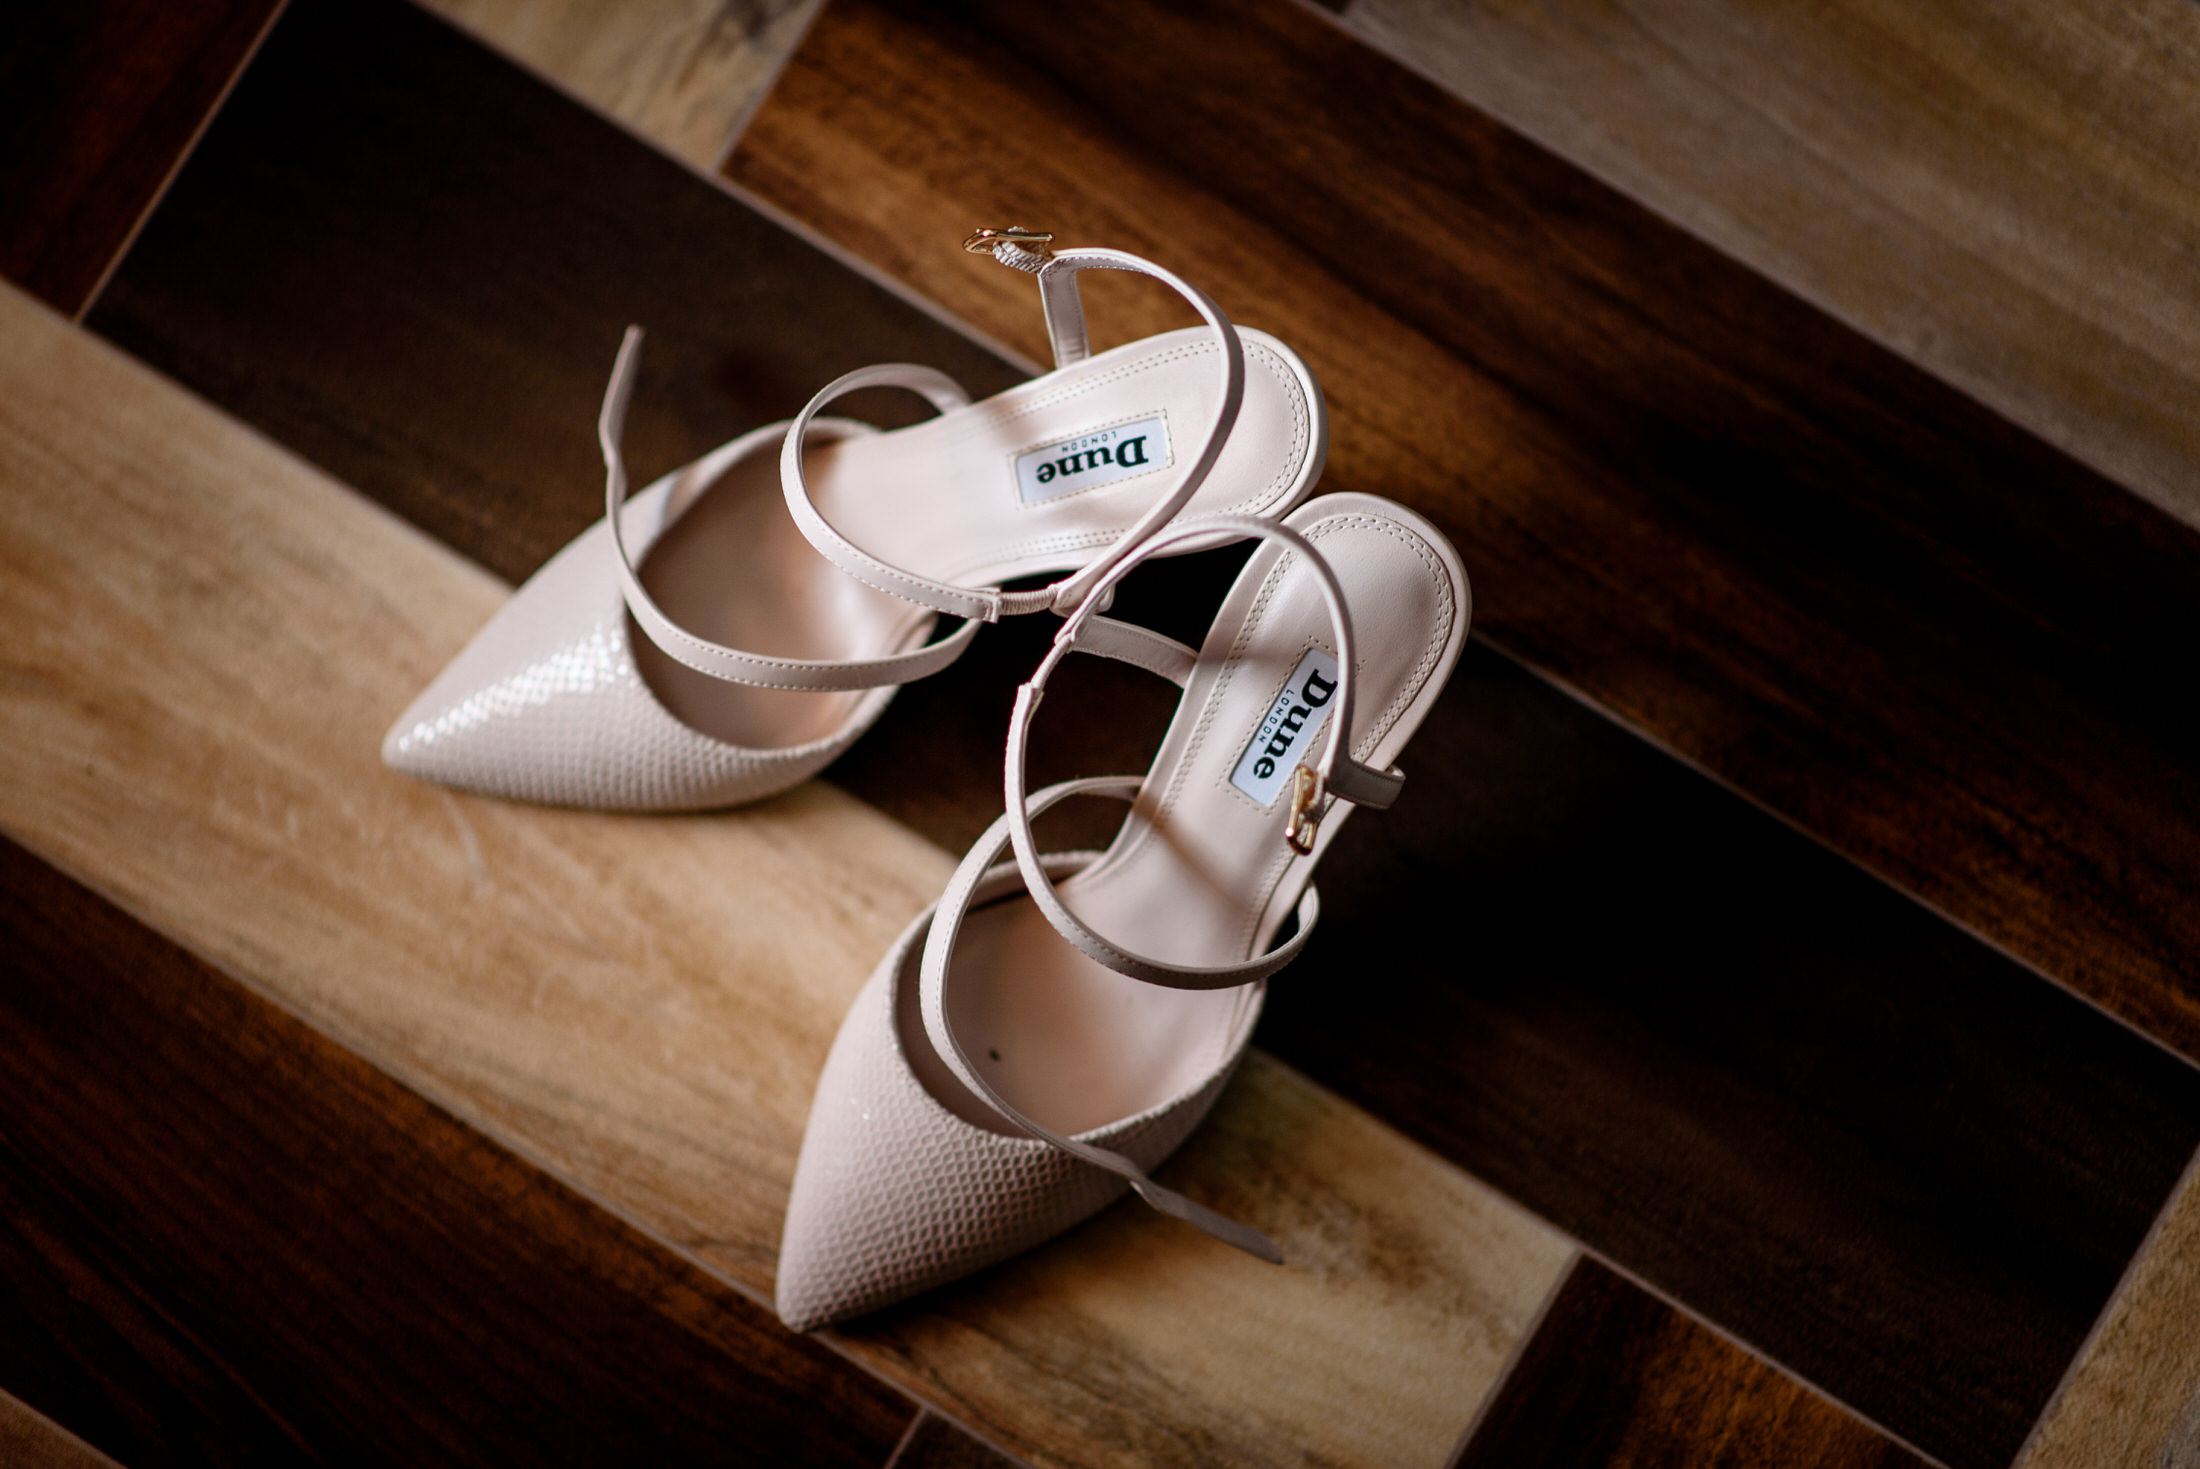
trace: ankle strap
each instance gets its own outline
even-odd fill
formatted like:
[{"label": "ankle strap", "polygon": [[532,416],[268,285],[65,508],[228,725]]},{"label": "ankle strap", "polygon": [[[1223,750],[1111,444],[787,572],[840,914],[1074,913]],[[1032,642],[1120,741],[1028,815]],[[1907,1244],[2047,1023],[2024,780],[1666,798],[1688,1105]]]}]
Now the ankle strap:
[{"label": "ankle strap", "polygon": [[1090,352],[1076,275],[1087,269],[1119,270],[1150,276],[1170,286],[1197,310],[1223,346],[1221,408],[1202,448],[1177,485],[1086,566],[1048,587],[1012,593],[993,588],[967,588],[925,577],[890,564],[848,541],[816,510],[801,455],[816,416],[828,403],[862,387],[895,386],[923,393],[942,414],[968,404],[967,395],[946,375],[913,364],[885,364],[848,373],[822,389],[795,419],[782,450],[782,484],[788,507],[798,527],[822,555],[853,578],[948,615],[993,623],[1001,617],[1072,608],[1083,602],[1104,572],[1178,514],[1209,475],[1235,425],[1244,397],[1244,355],[1239,335],[1215,301],[1171,271],[1124,251],[1081,249],[1045,255],[1004,241],[993,252],[1002,263],[1037,275],[1058,367],[1086,359]]},{"label": "ankle strap", "polygon": [[[726,681],[767,688],[819,691],[851,691],[905,683],[930,675],[952,664],[971,643],[979,623],[966,620],[946,638],[904,653],[866,660],[817,660],[757,655],[703,639],[678,626],[659,608],[638,577],[626,545],[622,514],[629,487],[621,444],[643,337],[640,327],[628,327],[599,416],[599,439],[607,470],[606,495],[607,514],[625,602],[637,625],[667,655],[695,671]],[[869,430],[847,420],[823,420],[807,426],[819,437],[840,438]]]},{"label": "ankle strap", "polygon": [[[1281,1251],[1266,1234],[1230,1219],[1154,1181],[1128,1156],[1057,1133],[1034,1121],[1001,1096],[973,1066],[949,1024],[945,1004],[946,977],[963,922],[981,895],[991,895],[1016,868],[994,863],[1008,843],[1008,818],[997,820],[963,860],[935,908],[920,969],[920,1001],[926,1029],[936,1052],[971,1092],[1025,1133],[1077,1158],[1123,1177],[1151,1207],[1191,1224],[1218,1239],[1272,1263],[1283,1263]],[[1142,783],[1137,777],[1111,777],[1068,782],[1045,789],[1033,798],[1034,808],[1041,810],[1073,795],[1102,794],[1132,799]],[[1052,854],[1042,860],[1046,873],[1066,876],[1093,860],[1094,853]]]},{"label": "ankle strap", "polygon": [[1134,952],[1094,932],[1064,906],[1039,857],[1031,818],[1060,795],[1042,801],[1026,796],[1026,754],[1030,726],[1052,670],[1072,651],[1096,653],[1169,675],[1177,667],[1188,676],[1197,659],[1179,662],[1175,653],[1190,654],[1182,644],[1098,615],[1098,609],[1132,568],[1168,545],[1221,531],[1278,541],[1303,558],[1320,585],[1337,641],[1338,702],[1317,761],[1295,779],[1286,840],[1302,857],[1313,854],[1317,825],[1337,798],[1379,810],[1393,803],[1405,777],[1399,771],[1378,771],[1351,758],[1345,748],[1351,732],[1357,660],[1350,614],[1332,569],[1308,541],[1291,527],[1250,517],[1216,515],[1187,520],[1170,527],[1107,570],[1086,601],[1066,621],[1032,678],[1018,689],[1008,736],[1004,769],[1005,812],[1001,820],[1031,896],[1061,936],[1099,964],[1136,979],[1173,988],[1204,989],[1235,987],[1268,977],[1296,958],[1317,921],[1320,907],[1310,884],[1300,905],[1298,931],[1284,944],[1240,963],[1216,966],[1180,966]]}]

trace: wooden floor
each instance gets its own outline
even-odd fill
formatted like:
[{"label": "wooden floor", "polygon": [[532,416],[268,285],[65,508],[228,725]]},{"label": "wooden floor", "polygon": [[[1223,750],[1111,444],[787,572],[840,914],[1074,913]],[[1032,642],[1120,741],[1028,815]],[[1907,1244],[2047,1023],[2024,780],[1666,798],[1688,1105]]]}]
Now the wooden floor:
[{"label": "wooden floor", "polygon": [[[258,0],[202,7],[45,0],[0,25],[0,943],[0,1455],[31,1464],[349,1462],[2148,1466],[2200,1456],[2200,694],[2200,510],[2187,494],[2200,366],[2183,306],[2133,307],[2192,247],[2200,183],[2162,152],[2190,83],[2132,61],[2157,110],[2042,81],[2185,36],[2183,14],[1747,6],[1144,5],[571,3]],[[737,813],[662,820],[539,810],[441,793],[379,767],[380,732],[506,592],[601,511],[594,403],[626,322],[651,330],[629,449],[650,475],[795,408],[837,372],[878,360],[926,361],[991,392],[1045,355],[1030,283],[955,248],[971,225],[1019,221],[1156,255],[1309,358],[1333,414],[1328,488],[1388,493],[1447,529],[1475,578],[1478,635],[1408,759],[1408,797],[1347,829],[1324,866],[1326,932],[1277,984],[1251,1060],[1168,1178],[1277,1237],[1294,1264],[1279,1273],[1129,1205],[954,1289],[806,1338],[768,1311],[780,1219],[815,1075],[847,999],[998,805],[998,730],[1047,630],[995,628],[949,673],[910,688],[827,780]],[[1140,768],[1169,710],[1138,682],[1088,672],[1060,693],[1110,717],[1050,723],[1041,776]],[[1139,573],[1122,613],[1195,635],[1233,563],[1219,552]],[[1155,291],[1108,279],[1090,292],[1103,343],[1178,322]],[[2051,162],[2142,229],[2042,216]]]}]

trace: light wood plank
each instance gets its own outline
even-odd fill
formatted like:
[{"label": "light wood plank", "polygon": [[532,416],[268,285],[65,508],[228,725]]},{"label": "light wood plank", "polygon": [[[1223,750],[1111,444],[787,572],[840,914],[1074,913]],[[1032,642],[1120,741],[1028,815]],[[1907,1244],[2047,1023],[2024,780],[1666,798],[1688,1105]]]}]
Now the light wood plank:
[{"label": "light wood plank", "polygon": [[116,1462],[13,1396],[0,1391],[0,1463],[19,1469],[117,1469]]},{"label": "light wood plank", "polygon": [[2192,146],[2200,125],[2200,8],[2174,0],[2119,5],[1979,0],[1821,0],[1801,7],[1750,0],[1488,0],[1353,0],[1344,24],[1367,40],[2189,522],[2200,524],[2200,294],[2192,289],[2200,210]]},{"label": "light wood plank", "polygon": [[2200,1159],[2165,1208],[2152,1235],[2018,1463],[2018,1469],[2200,1469]]},{"label": "light wood plank", "polygon": [[535,69],[697,168],[715,167],[823,0],[648,0],[608,5],[596,0],[420,0],[425,5]]},{"label": "light wood plank", "polygon": [[[781,1215],[812,1085],[839,1016],[887,940],[945,879],[950,858],[856,801],[818,784],[736,815],[666,820],[542,810],[452,796],[387,774],[375,756],[381,728],[503,596],[491,577],[18,295],[0,296],[0,618],[12,633],[0,658],[0,827],[741,1288],[769,1291]],[[1566,1261],[1556,1232],[1280,1065],[1257,1055],[1172,1173],[1180,1184],[1276,1235],[1296,1264],[1276,1271],[1130,1206],[1005,1269],[843,1334],[850,1353],[1005,1447],[1043,1464],[1309,1458],[1344,1464],[1435,1462],[1456,1438]]]},{"label": "light wood plank", "polygon": [[8,1042],[0,1075],[0,1382],[128,1464],[223,1469],[319,1464],[575,1469],[582,1465],[802,1464],[807,1469],[878,1469],[918,1414],[910,1400],[821,1343],[788,1334],[768,1309],[590,1203],[309,1025],[128,916],[12,842],[0,839],[0,1027]]}]

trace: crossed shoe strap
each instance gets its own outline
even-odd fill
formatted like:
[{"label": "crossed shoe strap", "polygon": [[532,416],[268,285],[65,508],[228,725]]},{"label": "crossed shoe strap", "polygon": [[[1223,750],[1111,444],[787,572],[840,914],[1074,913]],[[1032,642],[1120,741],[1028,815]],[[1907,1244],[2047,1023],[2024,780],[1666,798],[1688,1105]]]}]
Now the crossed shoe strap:
[{"label": "crossed shoe strap", "polygon": [[1071,609],[1083,603],[1106,570],[1179,514],[1211,472],[1236,423],[1244,394],[1244,353],[1237,331],[1213,299],[1171,271],[1127,252],[1095,248],[1041,254],[1004,241],[994,252],[1001,262],[1037,275],[1059,368],[1090,356],[1076,275],[1086,269],[1119,270],[1153,277],[1169,285],[1197,310],[1222,345],[1221,407],[1201,449],[1177,484],[1086,566],[1051,586],[1019,592],[957,586],[897,567],[848,541],[817,511],[806,475],[803,450],[818,413],[830,402],[863,387],[894,386],[920,392],[944,413],[969,401],[952,380],[934,370],[909,364],[885,364],[848,373],[823,388],[795,419],[782,448],[782,482],[788,508],[798,527],[819,553],[853,578],[948,615],[991,622],[1003,616]]},{"label": "crossed shoe strap", "polygon": [[1285,944],[1236,964],[1183,966],[1141,955],[1097,933],[1069,911],[1043,868],[1030,821],[1035,808],[1027,797],[1026,756],[1030,726],[1053,669],[1073,650],[1113,657],[1186,682],[1198,658],[1190,648],[1142,628],[1099,616],[1098,610],[1128,571],[1170,544],[1222,532],[1277,541],[1289,547],[1319,584],[1337,641],[1338,705],[1317,760],[1295,780],[1288,839],[1302,855],[1313,852],[1313,832],[1335,799],[1380,810],[1392,805],[1404,781],[1401,772],[1376,770],[1353,759],[1344,749],[1351,729],[1357,658],[1350,613],[1332,569],[1309,542],[1292,527],[1247,516],[1216,515],[1192,518],[1170,526],[1110,568],[1063,626],[1032,678],[1018,689],[1008,735],[1004,771],[1005,810],[1002,819],[1031,897],[1062,937],[1095,961],[1128,977],[1171,988],[1212,989],[1241,986],[1270,976],[1296,958],[1318,918],[1318,900],[1310,884],[1301,902],[1297,932]]},{"label": "crossed shoe strap", "polygon": [[1112,566],[1065,622],[1040,667],[1019,691],[1008,740],[1005,768],[1006,809],[968,853],[936,908],[920,973],[920,995],[925,1024],[935,1048],[962,1082],[1006,1118],[1035,1138],[1126,1179],[1149,1204],[1257,1257],[1280,1263],[1282,1255],[1270,1238],[1158,1184],[1130,1157],[1044,1128],[999,1095],[971,1063],[947,1019],[945,990],[950,961],[965,916],[1004,848],[1012,848],[1027,891],[1061,936],[1096,962],[1135,979],[1184,990],[1234,987],[1265,979],[1297,957],[1319,922],[1319,894],[1310,882],[1300,899],[1294,936],[1268,952],[1237,964],[1186,967],[1140,955],[1096,933],[1063,906],[1054,883],[1070,862],[1037,852],[1031,818],[1066,798],[1098,794],[1136,802],[1147,786],[1141,776],[1104,777],[1064,782],[1028,795],[1023,770],[1030,722],[1051,672],[1071,650],[1115,658],[1188,685],[1199,659],[1194,650],[1158,633],[1099,615],[1123,575],[1169,544],[1224,532],[1279,541],[1300,558],[1319,583],[1337,641],[1338,707],[1320,756],[1312,768],[1314,801],[1341,799],[1379,808],[1392,804],[1403,782],[1402,774],[1365,767],[1343,751],[1351,726],[1357,649],[1349,612],[1333,570],[1296,529],[1250,517],[1218,515],[1190,519],[1172,526]]},{"label": "crossed shoe strap", "polygon": [[[624,598],[639,627],[670,657],[696,671],[726,681],[767,688],[819,691],[859,690],[914,681],[947,667],[965,650],[979,629],[976,621],[966,620],[946,637],[903,653],[862,660],[818,660],[760,655],[712,642],[686,631],[662,611],[642,583],[627,548],[621,515],[629,489],[621,445],[643,335],[639,327],[628,327],[599,417],[599,439],[607,470],[606,505]],[[814,435],[837,438],[868,430],[845,420],[828,420],[808,425]],[[964,401],[956,389],[951,407]]]},{"label": "crossed shoe strap", "polygon": [[[1272,1263],[1284,1263],[1281,1251],[1266,1234],[1230,1219],[1154,1181],[1137,1162],[1123,1154],[1056,1132],[1032,1119],[999,1094],[973,1066],[950,1027],[945,1010],[945,989],[948,969],[960,930],[978,892],[1006,868],[993,865],[1008,845],[1008,817],[998,819],[966,855],[936,907],[920,969],[920,996],[925,1025],[935,1048],[965,1086],[1007,1120],[1031,1136],[1081,1160],[1124,1178],[1150,1206],[1195,1226],[1214,1237]],[[1137,776],[1075,780],[1046,788],[1032,798],[1032,809],[1041,810],[1075,795],[1107,795],[1133,800],[1143,783]],[[1091,859],[1056,855],[1042,859],[1046,867],[1062,872]]]}]

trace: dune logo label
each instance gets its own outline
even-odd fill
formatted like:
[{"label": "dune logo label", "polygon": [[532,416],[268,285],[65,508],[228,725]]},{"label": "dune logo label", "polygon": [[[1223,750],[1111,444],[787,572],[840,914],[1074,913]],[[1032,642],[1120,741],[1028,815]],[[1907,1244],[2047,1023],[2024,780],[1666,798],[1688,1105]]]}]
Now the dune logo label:
[{"label": "dune logo label", "polygon": [[1130,423],[1091,431],[1015,455],[1014,470],[1020,496],[1024,504],[1033,504],[1167,467],[1171,461],[1166,419],[1159,415]]},{"label": "dune logo label", "polygon": [[1271,805],[1295,768],[1314,750],[1336,692],[1337,666],[1335,658],[1319,648],[1312,648],[1303,657],[1242,752],[1231,775],[1231,784],[1264,807]]}]

